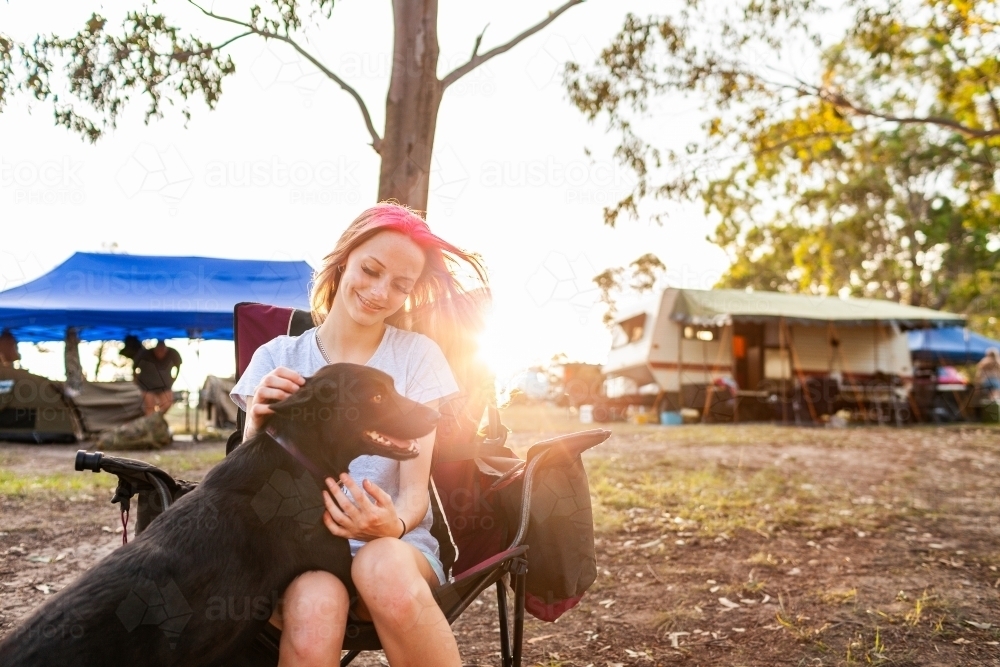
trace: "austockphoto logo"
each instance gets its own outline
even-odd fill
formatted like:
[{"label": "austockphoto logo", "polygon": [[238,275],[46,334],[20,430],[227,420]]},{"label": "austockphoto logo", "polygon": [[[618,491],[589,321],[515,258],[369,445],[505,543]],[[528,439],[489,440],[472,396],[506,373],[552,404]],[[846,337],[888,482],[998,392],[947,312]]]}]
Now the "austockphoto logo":
[{"label": "austockphoto logo", "polygon": [[106,271],[89,271],[75,270],[67,272],[63,289],[67,296],[97,296],[148,295],[152,297],[168,296],[188,298],[201,304],[214,300],[203,297],[219,297],[214,282],[216,275],[199,266],[197,271],[186,270],[175,273],[169,273],[165,271],[151,272],[141,267],[134,266],[129,268],[112,272]]},{"label": "austockphoto logo", "polygon": [[[362,79],[388,80],[394,72],[398,75],[402,73],[409,77],[419,76],[422,72],[419,65],[423,58],[413,55],[407,56],[384,52],[349,52],[341,56],[337,71],[346,81],[356,81]],[[492,96],[496,91],[495,77],[488,63],[483,63],[451,84],[448,89],[449,96],[465,96],[480,95],[486,97]],[[436,71],[444,73],[449,73],[467,64],[470,58],[469,51],[457,51],[449,54],[439,53]]]},{"label": "austockphoto logo", "polygon": [[544,159],[520,161],[488,161],[483,163],[480,175],[480,185],[490,188],[565,188],[567,203],[577,202],[607,204],[613,203],[632,190],[635,176],[614,162],[604,161],[574,160],[562,161],[550,156]]},{"label": "austockphoto logo", "polygon": [[171,145],[162,151],[148,143],[141,143],[124,162],[114,177],[124,196],[130,199],[137,196],[152,194],[158,195],[167,206],[170,214],[176,214],[179,203],[186,194],[193,180],[193,175],[177,149]]},{"label": "austockphoto logo", "polygon": [[286,162],[276,157],[246,161],[212,161],[207,164],[204,183],[210,188],[279,188],[288,190],[290,203],[326,205],[333,204],[357,204],[360,200],[360,184],[357,176],[358,162],[348,160],[343,155],[334,160]]},{"label": "austockphoto logo", "polygon": [[45,206],[78,205],[83,204],[85,200],[82,172],[84,164],[66,157],[44,161],[23,160],[19,161],[8,161],[0,156],[0,189],[11,192],[11,202],[16,205],[36,205]]}]

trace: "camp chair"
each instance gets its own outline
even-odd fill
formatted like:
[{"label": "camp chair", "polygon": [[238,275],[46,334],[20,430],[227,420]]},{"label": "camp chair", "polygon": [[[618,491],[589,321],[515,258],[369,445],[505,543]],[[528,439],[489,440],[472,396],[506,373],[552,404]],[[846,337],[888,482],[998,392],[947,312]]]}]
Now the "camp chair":
[{"label": "camp chair", "polygon": [[[549,450],[559,446],[568,446],[575,451],[581,451],[606,440],[611,432],[598,429],[544,441],[533,446],[526,463],[504,446],[508,429],[501,424],[496,408],[487,408],[488,426],[485,435],[477,440],[475,432],[446,439],[441,437],[442,430],[462,428],[454,419],[462,397],[438,408],[443,417],[439,423],[432,472],[430,495],[434,520],[431,532],[438,540],[445,572],[455,573],[447,583],[432,591],[450,625],[490,586],[496,586],[502,662],[503,667],[519,667],[521,663],[527,565],[525,538],[530,512],[531,478]],[[246,369],[256,349],[279,335],[298,335],[314,326],[310,312],[255,303],[239,303],[234,310],[234,336],[236,352],[237,379]],[[442,503],[441,498],[451,499],[471,492],[469,477],[481,471],[496,479],[490,487],[495,490],[524,474],[518,526],[509,526],[498,503]],[[378,650],[382,648],[373,624],[349,619],[343,647],[349,652],[341,659],[341,666],[347,665],[364,650]],[[259,645],[276,658],[280,633],[269,625],[258,638]],[[227,453],[241,441],[246,415],[241,409],[238,416],[238,430],[227,445]],[[507,592],[504,581],[507,574],[513,583],[513,620],[508,615]]]},{"label": "camp chair", "polygon": [[[502,667],[519,667],[521,663],[527,570],[526,544],[531,508],[532,483],[547,458],[571,457],[606,440],[611,432],[597,428],[533,444],[524,462],[504,445],[508,431],[501,423],[496,408],[487,407],[488,423],[485,433],[462,431],[457,415],[462,406],[458,400],[441,405],[430,485],[433,525],[431,531],[439,542],[444,570],[452,573],[447,582],[432,592],[450,625],[489,587],[496,586]],[[150,464],[80,451],[77,457],[77,470],[107,471],[120,477],[113,502],[120,502],[124,518],[131,496],[139,494],[138,532],[192,485],[172,478]],[[243,302],[233,309],[237,378],[245,371],[255,350],[280,334],[299,335],[313,326],[310,312]],[[341,665],[348,665],[361,651],[382,649],[373,624],[350,619],[346,628]],[[256,639],[241,667],[276,665],[281,633],[268,623]],[[520,501],[512,513],[494,494],[520,480]],[[227,454],[241,443],[246,415],[241,409],[238,415],[238,429],[227,442]],[[576,604],[578,597],[554,604],[554,617]],[[513,612],[510,616],[505,578],[510,580],[513,590]],[[454,502],[454,498],[469,498],[480,493],[489,502]],[[482,480],[490,482],[484,492]]]}]

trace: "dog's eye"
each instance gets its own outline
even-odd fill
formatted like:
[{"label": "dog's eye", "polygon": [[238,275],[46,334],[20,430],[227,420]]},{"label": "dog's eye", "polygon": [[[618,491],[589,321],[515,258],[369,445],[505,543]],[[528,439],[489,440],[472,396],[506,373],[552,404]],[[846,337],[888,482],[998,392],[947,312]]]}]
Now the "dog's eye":
[{"label": "dog's eye", "polygon": [[372,402],[376,403],[380,403],[382,399],[382,398],[381,394],[376,394],[371,398]]}]

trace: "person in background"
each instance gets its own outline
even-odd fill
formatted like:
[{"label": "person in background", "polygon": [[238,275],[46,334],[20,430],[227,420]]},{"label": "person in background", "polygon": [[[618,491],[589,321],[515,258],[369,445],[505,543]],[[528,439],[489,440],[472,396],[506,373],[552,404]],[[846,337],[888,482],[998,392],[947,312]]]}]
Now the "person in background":
[{"label": "person in background", "polygon": [[990,401],[995,402],[1000,402],[1000,351],[996,348],[990,348],[986,350],[984,358],[976,365],[975,385],[988,395]]},{"label": "person in background", "polygon": [[22,359],[17,348],[17,340],[9,329],[5,328],[0,335],[0,367],[13,367],[14,363]]},{"label": "person in background", "polygon": [[156,412],[166,413],[173,402],[173,384],[178,375],[182,360],[178,351],[167,346],[161,338],[153,349],[141,349],[134,356],[134,378],[143,393],[143,409],[145,416]]}]

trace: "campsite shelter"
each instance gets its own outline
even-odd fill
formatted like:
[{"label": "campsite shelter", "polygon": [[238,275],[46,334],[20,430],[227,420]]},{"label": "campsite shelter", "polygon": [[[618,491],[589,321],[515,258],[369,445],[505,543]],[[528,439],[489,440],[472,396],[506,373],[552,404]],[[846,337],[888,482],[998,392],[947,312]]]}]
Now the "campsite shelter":
[{"label": "campsite shelter", "polygon": [[617,319],[611,351],[604,367],[606,395],[612,397],[640,393],[657,393],[656,410],[683,407],[703,408],[706,388],[725,378],[733,379],[741,395],[762,400],[777,398],[789,402],[796,382],[801,386],[810,378],[834,379],[841,388],[888,377],[904,383],[912,379],[913,371],[906,330],[964,324],[963,316],[881,300],[724,289],[706,290],[668,288]]},{"label": "campsite shelter", "polygon": [[[80,341],[121,340],[130,333],[141,339],[162,338],[233,340],[233,306],[246,300],[308,310],[308,287],[313,270],[303,261],[238,260],[200,257],[172,257],[78,252],[50,272],[30,282],[0,292],[0,329],[10,329],[20,342],[64,341],[68,327],[76,328]],[[59,384],[34,375],[0,368],[0,438],[48,439],[66,435],[66,407],[71,407],[84,423],[76,425],[78,432],[94,432],[121,423],[141,413],[141,396],[133,383],[85,383],[81,393],[69,400]],[[61,415],[58,423],[48,416]]]}]

